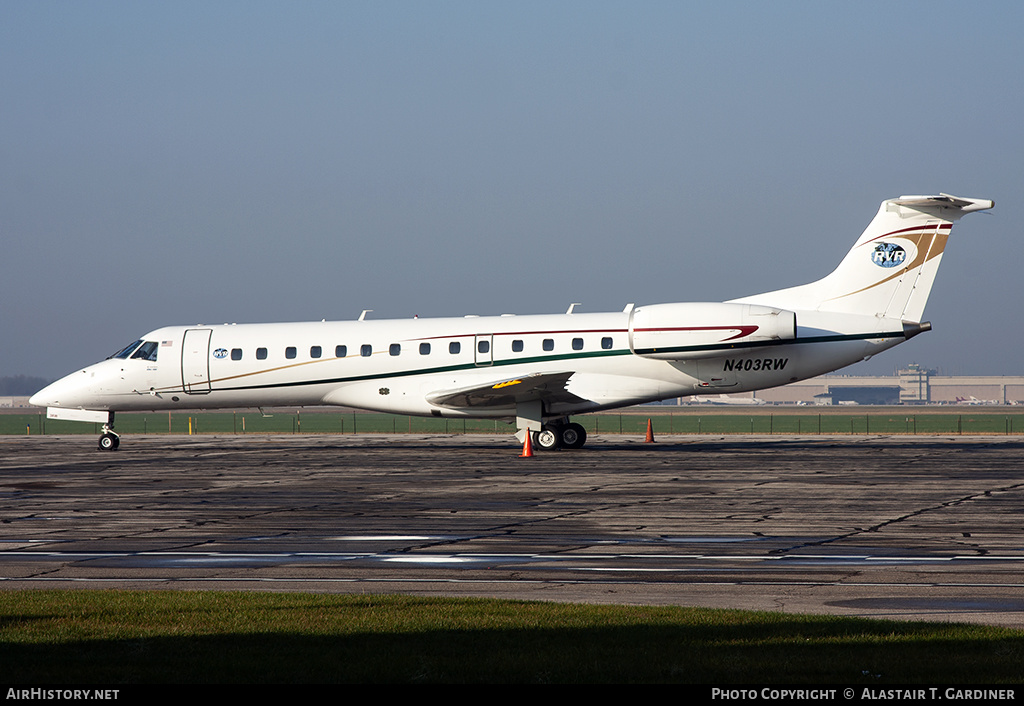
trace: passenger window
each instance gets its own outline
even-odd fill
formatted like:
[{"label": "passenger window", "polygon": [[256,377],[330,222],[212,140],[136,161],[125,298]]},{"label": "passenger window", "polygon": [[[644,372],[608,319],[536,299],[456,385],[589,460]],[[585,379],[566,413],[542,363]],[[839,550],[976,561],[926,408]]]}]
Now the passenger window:
[{"label": "passenger window", "polygon": [[394,343],[389,346],[389,354],[392,356],[396,356],[400,355],[401,351],[401,344]]},{"label": "passenger window", "polygon": [[296,347],[291,346],[286,348],[285,353],[285,357],[288,359],[292,359],[296,358],[297,352]]},{"label": "passenger window", "polygon": [[461,351],[461,346],[460,342],[456,341],[452,341],[449,345],[449,350],[450,354],[457,354]]},{"label": "passenger window", "polygon": [[237,361],[242,359],[242,349],[238,348],[231,349],[231,360]]},{"label": "passenger window", "polygon": [[601,341],[601,345],[602,349],[608,350],[612,348],[613,342],[611,337],[603,337]]},{"label": "passenger window", "polygon": [[478,353],[489,353],[489,342],[485,340],[478,341]]},{"label": "passenger window", "polygon": [[554,347],[554,343],[553,339],[544,339],[543,342],[542,347],[544,351],[553,351]]},{"label": "passenger window", "polygon": [[322,350],[320,346],[312,346],[310,349],[310,357],[315,359],[319,359],[322,354]]},{"label": "passenger window", "polygon": [[512,352],[522,352],[524,348],[523,340],[517,339],[512,341]]},{"label": "passenger window", "polygon": [[362,344],[360,351],[360,355],[363,357],[368,357],[372,355],[372,346],[369,344]]},{"label": "passenger window", "polygon": [[267,359],[267,350],[264,346],[256,349],[256,358],[259,360],[263,360]]},{"label": "passenger window", "polygon": [[429,355],[431,348],[431,344],[427,342],[421,342],[419,346],[419,353],[422,355]]},{"label": "passenger window", "polygon": [[572,346],[573,350],[583,350],[583,338],[572,338]]},{"label": "passenger window", "polygon": [[337,345],[335,349],[335,356],[338,358],[342,358],[347,356],[347,346],[343,345]]}]

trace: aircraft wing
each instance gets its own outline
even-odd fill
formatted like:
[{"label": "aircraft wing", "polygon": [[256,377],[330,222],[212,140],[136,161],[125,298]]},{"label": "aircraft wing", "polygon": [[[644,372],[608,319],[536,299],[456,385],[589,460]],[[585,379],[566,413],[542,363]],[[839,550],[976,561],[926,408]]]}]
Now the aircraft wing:
[{"label": "aircraft wing", "polygon": [[565,390],[566,384],[574,372],[536,373],[497,381],[485,384],[453,390],[438,391],[427,395],[427,401],[435,405],[453,408],[510,407],[519,403],[540,400],[548,402],[579,402],[583,399]]}]

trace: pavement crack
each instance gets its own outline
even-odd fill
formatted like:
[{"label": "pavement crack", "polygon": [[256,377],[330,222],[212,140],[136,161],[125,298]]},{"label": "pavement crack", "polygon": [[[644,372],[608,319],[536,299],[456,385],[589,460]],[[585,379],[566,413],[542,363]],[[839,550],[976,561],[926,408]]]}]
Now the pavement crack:
[{"label": "pavement crack", "polygon": [[[950,508],[964,503],[983,498],[991,498],[993,492],[1000,493],[1013,491],[1024,487],[1024,483],[1019,483],[992,490],[988,489],[919,509],[869,526],[855,528],[849,532],[827,538],[806,542],[789,547],[772,550],[770,554],[777,555],[808,548],[823,546],[868,533],[877,533],[887,528],[930,513]],[[973,547],[974,551],[982,552],[981,548]]]}]

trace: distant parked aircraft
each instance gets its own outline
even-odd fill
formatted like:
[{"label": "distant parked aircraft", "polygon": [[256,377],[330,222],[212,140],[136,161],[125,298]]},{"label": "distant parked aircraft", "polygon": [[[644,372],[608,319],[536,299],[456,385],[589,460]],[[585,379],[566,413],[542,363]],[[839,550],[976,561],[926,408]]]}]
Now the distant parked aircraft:
[{"label": "distant parked aircraft", "polygon": [[692,401],[703,404],[722,405],[744,405],[746,406],[767,404],[764,400],[751,397],[732,397],[724,394],[715,396],[693,396]]},{"label": "distant parked aircraft", "polygon": [[956,404],[961,405],[998,405],[1003,403],[996,400],[981,400],[971,395],[969,398],[960,397],[956,397]]}]

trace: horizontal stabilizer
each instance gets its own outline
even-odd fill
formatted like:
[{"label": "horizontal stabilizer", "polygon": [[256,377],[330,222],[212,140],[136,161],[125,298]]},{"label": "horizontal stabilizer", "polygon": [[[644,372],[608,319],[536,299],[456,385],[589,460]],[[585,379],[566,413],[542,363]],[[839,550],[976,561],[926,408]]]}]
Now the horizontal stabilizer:
[{"label": "horizontal stabilizer", "polygon": [[944,193],[937,196],[901,196],[900,198],[891,200],[893,204],[917,208],[925,207],[955,208],[965,213],[970,212],[990,209],[994,207],[994,201],[985,199],[965,198],[957,197]]}]

